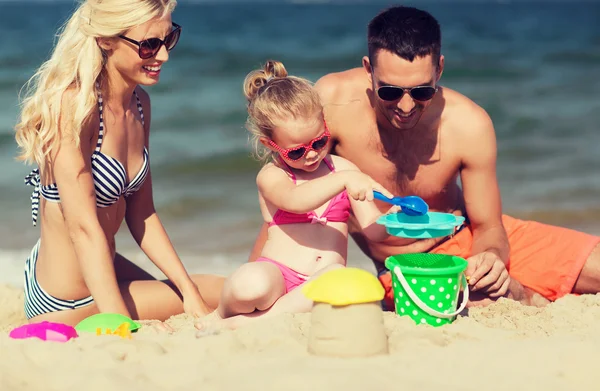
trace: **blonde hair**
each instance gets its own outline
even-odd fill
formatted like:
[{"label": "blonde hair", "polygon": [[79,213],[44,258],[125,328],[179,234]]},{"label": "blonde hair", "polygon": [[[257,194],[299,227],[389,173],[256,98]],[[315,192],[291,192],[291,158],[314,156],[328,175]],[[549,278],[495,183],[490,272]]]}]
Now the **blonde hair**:
[{"label": "blonde hair", "polygon": [[268,60],[262,68],[252,71],[246,77],[243,84],[244,93],[248,103],[248,117],[246,123],[246,127],[251,134],[251,140],[253,144],[255,157],[264,162],[275,156],[272,151],[263,147],[259,140],[262,136],[272,140],[274,130],[278,124],[291,118],[296,120],[311,119],[318,115],[322,116],[322,105],[318,94],[310,81],[299,77],[289,76],[283,64],[277,61]]},{"label": "blonde hair", "polygon": [[[36,162],[39,166],[49,160],[51,153],[57,145],[62,134],[73,137],[78,146],[82,126],[89,118],[97,103],[96,82],[102,82],[106,56],[97,43],[97,38],[109,38],[123,34],[132,28],[155,18],[159,18],[172,12],[176,4],[176,0],[84,0],[77,8],[70,18],[59,31],[57,42],[49,60],[43,63],[34,75],[24,86],[27,91],[26,98],[22,101],[19,121],[16,126],[16,141],[20,150],[18,159],[30,163]],[[73,105],[72,118],[65,118],[67,126],[59,131],[59,124],[63,95],[69,89],[74,91],[75,97],[68,103]]]}]

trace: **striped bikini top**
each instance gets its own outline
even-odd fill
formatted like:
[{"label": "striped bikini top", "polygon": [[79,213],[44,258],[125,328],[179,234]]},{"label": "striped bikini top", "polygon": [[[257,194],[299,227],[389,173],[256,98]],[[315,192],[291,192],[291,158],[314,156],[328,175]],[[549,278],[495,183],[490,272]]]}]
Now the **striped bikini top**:
[{"label": "striped bikini top", "polygon": [[[100,93],[98,97],[99,115],[99,133],[97,143],[91,158],[92,172],[96,196],[96,205],[101,208],[110,206],[119,200],[122,195],[127,197],[139,190],[147,177],[149,169],[149,155],[145,146],[143,153],[143,163],[139,171],[128,184],[124,165],[116,159],[104,154],[100,151],[103,139],[104,130],[103,113],[103,101]],[[60,202],[60,196],[56,183],[40,187],[40,177],[39,168],[35,168],[25,179],[25,183],[34,187],[31,197],[32,207],[32,223],[36,227],[39,208],[40,195],[50,202]],[[138,96],[134,91],[142,123],[144,126],[144,116],[142,106]]]}]

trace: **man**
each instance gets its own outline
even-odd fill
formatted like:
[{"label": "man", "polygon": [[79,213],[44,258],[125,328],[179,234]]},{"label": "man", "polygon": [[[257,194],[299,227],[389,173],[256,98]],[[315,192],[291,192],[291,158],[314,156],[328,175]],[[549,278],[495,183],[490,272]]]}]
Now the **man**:
[{"label": "man", "polygon": [[[502,214],[500,194],[496,174],[496,139],[492,122],[486,111],[463,95],[438,84],[444,70],[444,58],[441,54],[441,35],[439,23],[429,13],[410,7],[392,7],[377,15],[368,25],[368,55],[363,58],[363,67],[326,75],[316,83],[324,105],[326,120],[334,141],[332,152],[349,160],[396,195],[418,195],[428,203],[431,210],[458,214],[466,216],[466,223],[450,237],[421,240],[390,238],[382,243],[369,242],[351,218],[350,233],[362,251],[374,261],[386,291],[385,307],[390,310],[394,308],[390,274],[383,265],[385,258],[394,254],[427,252],[457,255],[469,260],[467,273],[472,294],[471,303],[483,305],[503,295],[530,305],[541,305],[570,293],[597,293],[600,289],[600,238],[583,233],[529,221],[521,221]],[[262,247],[267,230],[263,226],[252,255]]]}]

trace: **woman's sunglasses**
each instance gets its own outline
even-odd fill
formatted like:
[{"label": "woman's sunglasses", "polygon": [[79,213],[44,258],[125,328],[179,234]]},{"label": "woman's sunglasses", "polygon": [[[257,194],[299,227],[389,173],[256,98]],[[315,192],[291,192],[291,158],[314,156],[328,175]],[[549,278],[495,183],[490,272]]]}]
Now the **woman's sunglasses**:
[{"label": "woman's sunglasses", "polygon": [[395,101],[401,99],[407,92],[414,100],[421,101],[427,101],[433,98],[437,90],[437,87],[429,86],[418,86],[410,88],[406,88],[395,86],[385,85],[387,86],[382,86],[377,89],[377,94],[379,98],[385,101]]},{"label": "woman's sunglasses", "polygon": [[177,45],[181,32],[181,26],[173,22],[173,30],[162,40],[159,38],[151,38],[141,41],[137,41],[120,34],[119,38],[123,39],[138,46],[138,54],[141,59],[148,59],[154,57],[160,50],[163,44],[167,50],[170,51]]},{"label": "woman's sunglasses", "polygon": [[280,147],[274,142],[271,140],[269,140],[269,145],[275,149],[286,159],[292,161],[296,161],[302,158],[306,155],[308,151],[312,150],[316,152],[320,151],[328,144],[330,137],[329,131],[326,126],[324,133],[310,141],[309,143],[300,145],[292,148],[284,149]]}]

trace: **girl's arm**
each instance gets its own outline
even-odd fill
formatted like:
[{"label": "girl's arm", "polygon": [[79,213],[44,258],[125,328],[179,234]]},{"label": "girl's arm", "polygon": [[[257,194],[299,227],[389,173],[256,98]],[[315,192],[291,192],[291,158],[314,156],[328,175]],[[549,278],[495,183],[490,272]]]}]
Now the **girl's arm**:
[{"label": "girl's arm", "polygon": [[[133,238],[148,257],[177,288],[184,297],[189,294],[198,295],[198,289],[185,269],[171,242],[163,225],[156,212],[153,200],[151,171],[149,171],[146,180],[139,190],[127,198],[127,209],[125,219]],[[144,115],[145,144],[149,151],[149,134],[151,114],[149,95],[139,87],[137,92],[143,107]]]},{"label": "girl's arm", "polygon": [[294,184],[283,170],[273,164],[269,164],[260,171],[257,177],[257,183],[258,189],[264,198],[279,209],[294,213],[307,213],[323,205],[345,189],[348,191],[350,198],[358,200],[373,199],[372,190],[377,189],[388,195],[392,196],[377,183],[365,174],[357,170],[349,170],[337,171],[319,178],[307,181],[299,185]]},{"label": "girl's arm", "polygon": [[[381,225],[376,222],[379,217],[385,214],[381,212],[373,201],[367,201],[361,202],[350,197],[351,207],[364,235],[371,241],[376,242],[384,241],[389,235],[386,230],[385,226]],[[346,172],[359,171],[358,167],[351,162],[336,155],[334,162],[335,162],[336,170],[345,170]],[[387,196],[391,197],[390,193],[386,191],[384,192]],[[399,208],[393,207],[386,213]]]},{"label": "girl's arm", "polygon": [[113,259],[106,236],[97,216],[95,191],[91,168],[91,158],[92,152],[89,141],[91,132],[89,124],[84,126],[81,133],[81,141],[78,147],[69,132],[64,131],[68,125],[65,119],[69,117],[69,112],[72,108],[74,93],[68,90],[63,97],[59,128],[60,145],[51,156],[51,166],[46,165],[46,169],[51,169],[60,194],[62,213],[80,265],[85,283],[96,303],[100,312],[111,312],[130,316],[118,286]]}]

